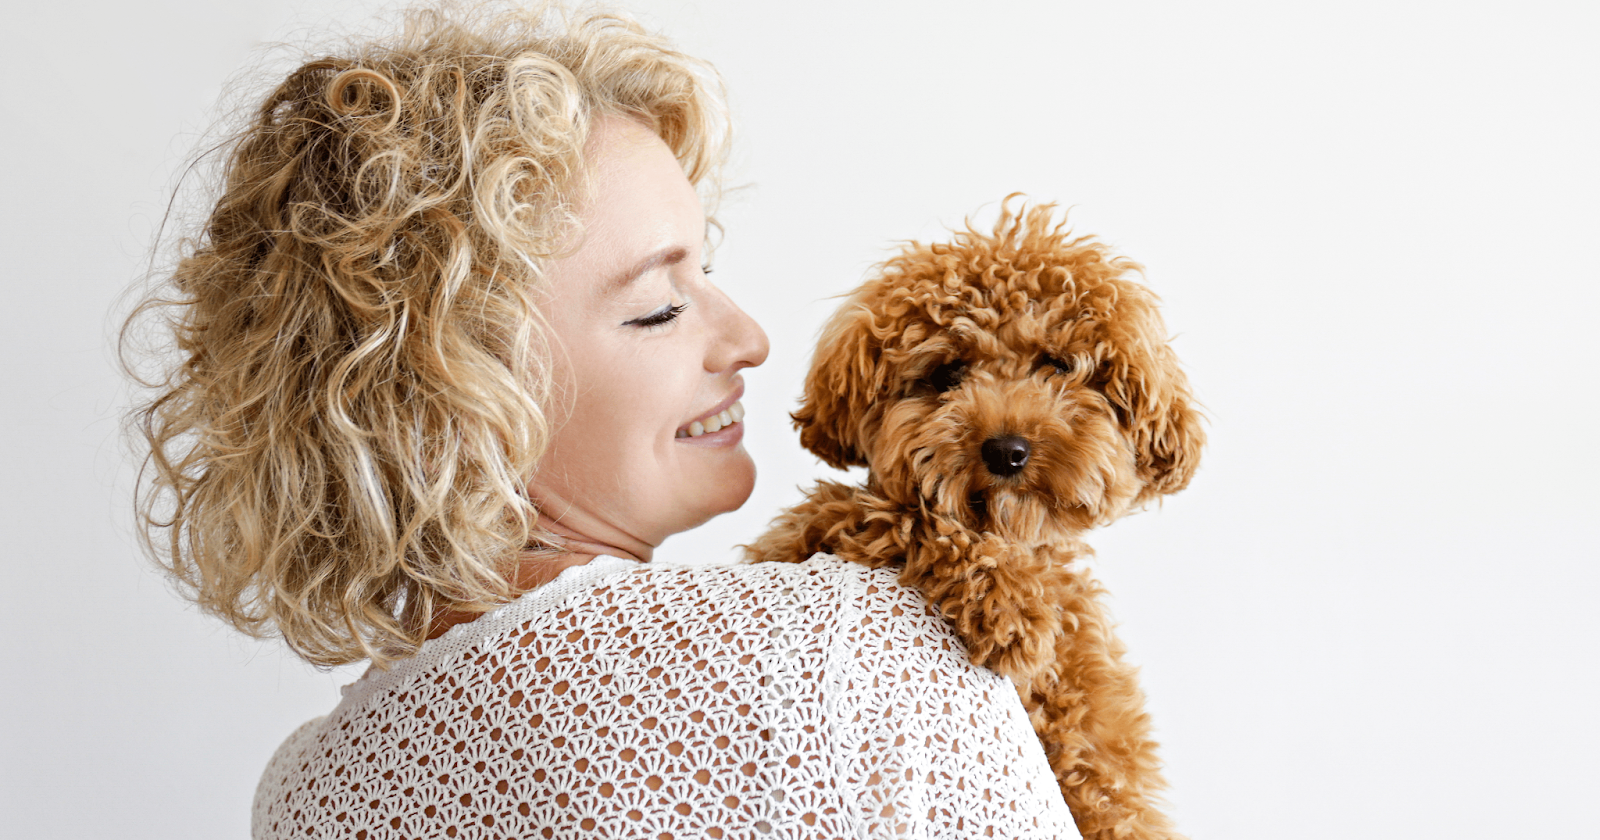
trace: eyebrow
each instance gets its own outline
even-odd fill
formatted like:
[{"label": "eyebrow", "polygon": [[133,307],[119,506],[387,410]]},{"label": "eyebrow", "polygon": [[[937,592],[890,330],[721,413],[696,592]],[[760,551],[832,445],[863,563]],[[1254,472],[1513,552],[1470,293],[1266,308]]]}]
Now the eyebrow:
[{"label": "eyebrow", "polygon": [[611,294],[621,290],[645,274],[659,267],[674,265],[683,261],[688,255],[688,249],[682,246],[670,246],[648,256],[626,271],[614,276],[607,281],[602,290],[602,294]]}]

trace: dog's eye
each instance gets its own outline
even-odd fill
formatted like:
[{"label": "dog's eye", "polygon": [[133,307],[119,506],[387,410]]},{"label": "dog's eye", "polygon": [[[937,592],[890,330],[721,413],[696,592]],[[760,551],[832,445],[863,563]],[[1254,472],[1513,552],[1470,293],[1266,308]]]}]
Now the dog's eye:
[{"label": "dog's eye", "polygon": [[937,367],[927,376],[926,380],[930,386],[941,393],[951,390],[959,384],[966,368],[966,364],[959,360],[953,360]]},{"label": "dog's eye", "polygon": [[1055,370],[1051,373],[1057,372],[1071,374],[1074,369],[1074,365],[1069,361],[1065,361],[1059,358],[1045,354],[1040,361],[1040,368],[1051,367]]}]

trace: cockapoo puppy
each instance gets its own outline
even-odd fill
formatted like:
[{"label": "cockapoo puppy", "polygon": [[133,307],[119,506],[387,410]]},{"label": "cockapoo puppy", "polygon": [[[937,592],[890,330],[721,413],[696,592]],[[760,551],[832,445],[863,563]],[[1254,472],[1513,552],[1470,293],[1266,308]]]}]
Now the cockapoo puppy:
[{"label": "cockapoo puppy", "polygon": [[870,470],[862,487],[824,481],[745,552],[750,560],[796,562],[823,551],[874,567],[893,566],[951,620],[974,661],[1011,678],[1018,687],[1077,825],[1085,840],[1178,837],[1154,802],[1162,782],[1142,693],[1101,599],[1103,591],[1081,562],[1091,553],[1081,535],[1189,483],[1204,441],[1199,412],[1168,341],[1155,296],[1128,277],[1139,268],[1090,237],[1073,237],[1048,204],[1014,213],[1009,198],[992,233],[957,232],[952,243],[910,244],[847,301],[824,329],[795,419],[803,445],[833,467],[865,466]]}]

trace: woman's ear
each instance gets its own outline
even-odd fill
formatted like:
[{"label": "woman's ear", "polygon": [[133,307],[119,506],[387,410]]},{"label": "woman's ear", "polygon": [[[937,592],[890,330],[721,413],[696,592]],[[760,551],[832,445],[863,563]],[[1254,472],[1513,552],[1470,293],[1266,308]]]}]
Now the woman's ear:
[{"label": "woman's ear", "polygon": [[1192,477],[1205,442],[1202,417],[1177,358],[1168,345],[1164,324],[1156,308],[1155,296],[1137,286],[1137,291],[1123,290],[1114,316],[1105,324],[1112,355],[1103,360],[1097,384],[1117,414],[1120,425],[1131,442],[1142,488],[1134,500],[1135,506],[1183,489]]},{"label": "woman's ear", "polygon": [[791,416],[795,426],[800,432],[802,445],[830,466],[840,469],[867,465],[866,448],[868,437],[863,422],[872,401],[882,388],[881,347],[873,336],[873,316],[858,294],[845,303],[824,328],[809,372],[806,377],[801,406]]}]

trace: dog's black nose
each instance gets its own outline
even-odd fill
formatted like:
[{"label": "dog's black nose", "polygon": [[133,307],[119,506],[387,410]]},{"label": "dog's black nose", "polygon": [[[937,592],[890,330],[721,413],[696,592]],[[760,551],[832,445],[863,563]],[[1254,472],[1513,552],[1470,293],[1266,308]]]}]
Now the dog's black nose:
[{"label": "dog's black nose", "polygon": [[991,473],[998,476],[1011,476],[1022,470],[1026,465],[1032,448],[1026,439],[1015,434],[987,439],[980,448],[984,462]]}]

